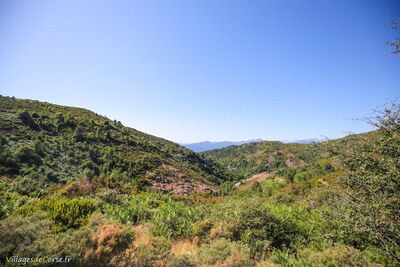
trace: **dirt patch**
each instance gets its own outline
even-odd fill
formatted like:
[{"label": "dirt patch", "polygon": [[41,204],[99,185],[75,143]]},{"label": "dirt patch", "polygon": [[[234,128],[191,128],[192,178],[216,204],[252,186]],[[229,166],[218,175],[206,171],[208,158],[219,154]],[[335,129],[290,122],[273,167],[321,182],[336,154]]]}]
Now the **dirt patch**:
[{"label": "dirt patch", "polygon": [[235,184],[236,189],[237,188],[242,185],[247,184],[252,184],[256,182],[262,182],[268,180],[270,177],[271,179],[272,174],[267,172],[265,172],[258,174],[254,175],[251,177],[245,180],[242,180],[242,181]]},{"label": "dirt patch", "polygon": [[179,195],[188,196],[197,193],[215,193],[219,190],[214,186],[205,182],[199,181],[188,175],[181,173],[180,170],[170,165],[164,164],[157,169],[151,172],[146,172],[146,178],[150,180],[152,188],[165,194],[169,193],[175,195]]},{"label": "dirt patch", "polygon": [[178,195],[189,196],[196,193],[215,193],[218,191],[214,186],[203,184],[197,184],[189,182],[181,181],[173,181],[166,183],[162,183],[156,182],[152,184],[152,188],[153,188],[163,193],[170,193],[174,195]]}]

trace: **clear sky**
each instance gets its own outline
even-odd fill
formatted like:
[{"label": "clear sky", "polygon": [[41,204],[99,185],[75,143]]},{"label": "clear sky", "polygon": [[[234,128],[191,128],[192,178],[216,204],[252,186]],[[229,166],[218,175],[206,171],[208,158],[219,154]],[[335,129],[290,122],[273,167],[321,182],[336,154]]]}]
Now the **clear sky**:
[{"label": "clear sky", "polygon": [[371,130],[365,123],[352,120],[368,116],[374,108],[400,96],[400,56],[384,56],[392,51],[384,43],[400,34],[384,24],[391,19],[400,19],[400,1],[328,0],[289,1],[277,0],[253,1],[145,0],[69,0],[61,1],[47,0],[0,0],[0,94],[86,108],[120,121],[127,126],[177,142],[261,139],[272,140],[290,140],[326,136],[332,138],[344,136],[348,131],[357,133]]}]

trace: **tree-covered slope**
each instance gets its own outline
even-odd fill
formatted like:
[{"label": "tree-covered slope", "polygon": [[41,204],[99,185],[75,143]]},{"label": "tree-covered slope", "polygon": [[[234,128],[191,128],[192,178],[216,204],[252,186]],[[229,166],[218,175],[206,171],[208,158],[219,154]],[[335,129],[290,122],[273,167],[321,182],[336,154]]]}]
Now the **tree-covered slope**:
[{"label": "tree-covered slope", "polygon": [[228,169],[230,173],[244,179],[248,179],[252,177],[257,178],[259,174],[277,174],[291,182],[295,179],[311,181],[314,176],[320,179],[322,175],[329,174],[333,177],[339,171],[342,164],[337,156],[333,152],[334,149],[336,154],[344,152],[357,144],[361,139],[370,138],[375,134],[371,133],[356,135],[352,134],[344,138],[322,142],[309,144],[291,143],[286,144],[278,141],[266,141],[246,144],[238,146],[230,146],[225,148],[207,151],[201,154],[207,158],[215,161]]},{"label": "tree-covered slope", "polygon": [[230,146],[225,148],[203,152],[202,154],[217,161],[228,168],[231,172],[236,172],[244,177],[267,171],[271,171],[283,166],[294,166],[303,165],[308,162],[313,161],[316,155],[315,146],[303,144],[285,144],[281,142],[273,141],[263,141],[265,142],[252,143],[236,146]]},{"label": "tree-covered slope", "polygon": [[172,142],[146,134],[131,128],[123,126],[120,122],[110,120],[93,112],[80,108],[61,106],[37,101],[17,99],[8,97],[0,97],[0,176],[11,178],[20,188],[19,190],[32,192],[39,191],[51,184],[72,181],[81,176],[91,179],[103,177],[117,181],[123,181],[135,184],[136,188],[151,187],[166,192],[177,194],[189,194],[193,192],[216,192],[216,185],[232,178],[219,165]]}]

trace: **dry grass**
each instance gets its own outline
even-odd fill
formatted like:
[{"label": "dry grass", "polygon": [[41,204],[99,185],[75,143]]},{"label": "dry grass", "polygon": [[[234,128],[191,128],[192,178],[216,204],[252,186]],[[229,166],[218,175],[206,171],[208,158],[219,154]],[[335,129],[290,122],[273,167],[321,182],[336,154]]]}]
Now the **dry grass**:
[{"label": "dry grass", "polygon": [[89,262],[94,261],[94,262],[99,261],[108,262],[116,255],[124,250],[129,244],[132,238],[131,234],[122,227],[117,225],[111,224],[100,225],[98,231],[93,234],[91,240],[91,247],[85,252],[84,259]]},{"label": "dry grass", "polygon": [[148,227],[142,225],[138,225],[134,227],[135,237],[135,238],[133,242],[133,246],[137,248],[137,247],[146,246],[152,243],[152,237],[150,236],[149,229]]},{"label": "dry grass", "polygon": [[275,267],[282,266],[268,261],[261,261],[263,262],[258,262],[256,266],[259,267]]},{"label": "dry grass", "polygon": [[246,189],[256,182],[262,182],[267,180],[271,178],[272,174],[267,172],[262,172],[264,173],[257,174],[241,182],[235,184],[235,187],[239,189]]},{"label": "dry grass", "polygon": [[192,255],[195,254],[198,248],[196,244],[193,242],[189,240],[180,240],[178,241],[172,245],[171,249],[171,253],[175,255],[176,256],[188,255]]}]

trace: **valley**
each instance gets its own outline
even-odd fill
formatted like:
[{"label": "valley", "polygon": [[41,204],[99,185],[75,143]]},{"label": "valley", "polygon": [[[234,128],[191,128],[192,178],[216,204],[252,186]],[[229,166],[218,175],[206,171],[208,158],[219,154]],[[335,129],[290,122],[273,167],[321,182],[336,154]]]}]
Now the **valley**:
[{"label": "valley", "polygon": [[7,259],[14,256],[41,255],[52,257],[70,257],[73,266],[394,266],[399,264],[399,169],[399,105],[393,105],[384,111],[385,116],[377,118],[375,131],[357,135],[350,135],[340,139],[307,144],[260,141],[196,153],[173,142],[141,132],[88,110],[2,96],[0,100],[0,263],[7,266]]}]

